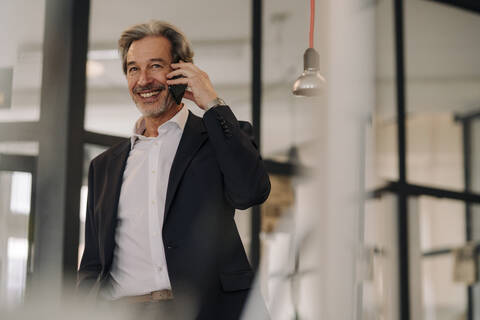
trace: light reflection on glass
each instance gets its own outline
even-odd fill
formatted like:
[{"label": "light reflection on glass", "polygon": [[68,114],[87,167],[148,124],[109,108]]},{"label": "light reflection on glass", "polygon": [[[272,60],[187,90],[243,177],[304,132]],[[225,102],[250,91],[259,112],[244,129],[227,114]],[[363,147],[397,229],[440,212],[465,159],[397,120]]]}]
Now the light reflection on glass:
[{"label": "light reflection on glass", "polygon": [[25,288],[27,260],[28,256],[28,240],[25,238],[21,238],[9,237],[8,240],[7,250],[8,264],[7,275],[7,306],[14,306],[22,303]]},{"label": "light reflection on glass", "polygon": [[25,172],[14,172],[12,175],[11,196],[10,199],[10,211],[15,214],[22,214],[27,215],[30,213],[31,193],[32,176],[31,173]]}]

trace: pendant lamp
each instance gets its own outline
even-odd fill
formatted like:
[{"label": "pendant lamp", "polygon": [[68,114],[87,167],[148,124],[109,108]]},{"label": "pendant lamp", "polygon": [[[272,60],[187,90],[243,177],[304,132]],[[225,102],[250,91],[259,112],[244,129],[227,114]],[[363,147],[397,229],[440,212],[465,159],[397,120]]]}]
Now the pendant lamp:
[{"label": "pendant lamp", "polygon": [[310,24],[309,47],[304,54],[304,70],[303,72],[294,83],[292,91],[294,95],[301,96],[316,96],[320,94],[320,89],[324,86],[325,80],[319,71],[319,55],[313,46],[314,27],[315,5],[315,0],[310,0]]}]

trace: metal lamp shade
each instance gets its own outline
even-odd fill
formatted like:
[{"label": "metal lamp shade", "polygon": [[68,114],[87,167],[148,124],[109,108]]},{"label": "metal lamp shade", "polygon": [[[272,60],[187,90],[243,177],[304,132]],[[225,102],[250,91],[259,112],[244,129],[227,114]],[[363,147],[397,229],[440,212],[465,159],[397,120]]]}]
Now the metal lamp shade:
[{"label": "metal lamp shade", "polygon": [[326,81],[321,75],[318,69],[319,61],[319,56],[315,49],[309,48],[305,51],[304,58],[304,71],[302,74],[295,82],[292,90],[293,94],[300,96],[316,96],[320,94],[322,88]]}]

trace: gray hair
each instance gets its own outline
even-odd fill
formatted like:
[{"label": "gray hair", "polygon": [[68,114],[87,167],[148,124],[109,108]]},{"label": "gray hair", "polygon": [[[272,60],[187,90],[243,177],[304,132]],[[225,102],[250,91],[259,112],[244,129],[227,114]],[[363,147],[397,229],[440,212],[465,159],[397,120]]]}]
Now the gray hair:
[{"label": "gray hair", "polygon": [[193,62],[193,56],[194,54],[188,41],[182,32],[172,25],[164,21],[152,20],[150,22],[134,25],[127,29],[122,33],[118,42],[119,51],[122,61],[123,70],[126,75],[127,68],[126,63],[128,50],[133,42],[144,38],[148,36],[162,36],[169,40],[171,44],[171,50],[172,62],[177,62],[182,59],[185,62]]}]

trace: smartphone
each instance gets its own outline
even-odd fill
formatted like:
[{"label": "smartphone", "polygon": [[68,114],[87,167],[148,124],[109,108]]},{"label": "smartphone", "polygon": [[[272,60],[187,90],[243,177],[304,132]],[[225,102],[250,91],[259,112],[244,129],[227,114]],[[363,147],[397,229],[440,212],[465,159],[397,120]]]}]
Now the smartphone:
[{"label": "smartphone", "polygon": [[[169,85],[168,88],[177,105],[181,103],[183,97],[187,86],[186,84],[178,84],[174,85]],[[172,81],[174,79],[177,79],[183,77],[182,75],[178,75],[174,77],[172,77]]]}]

